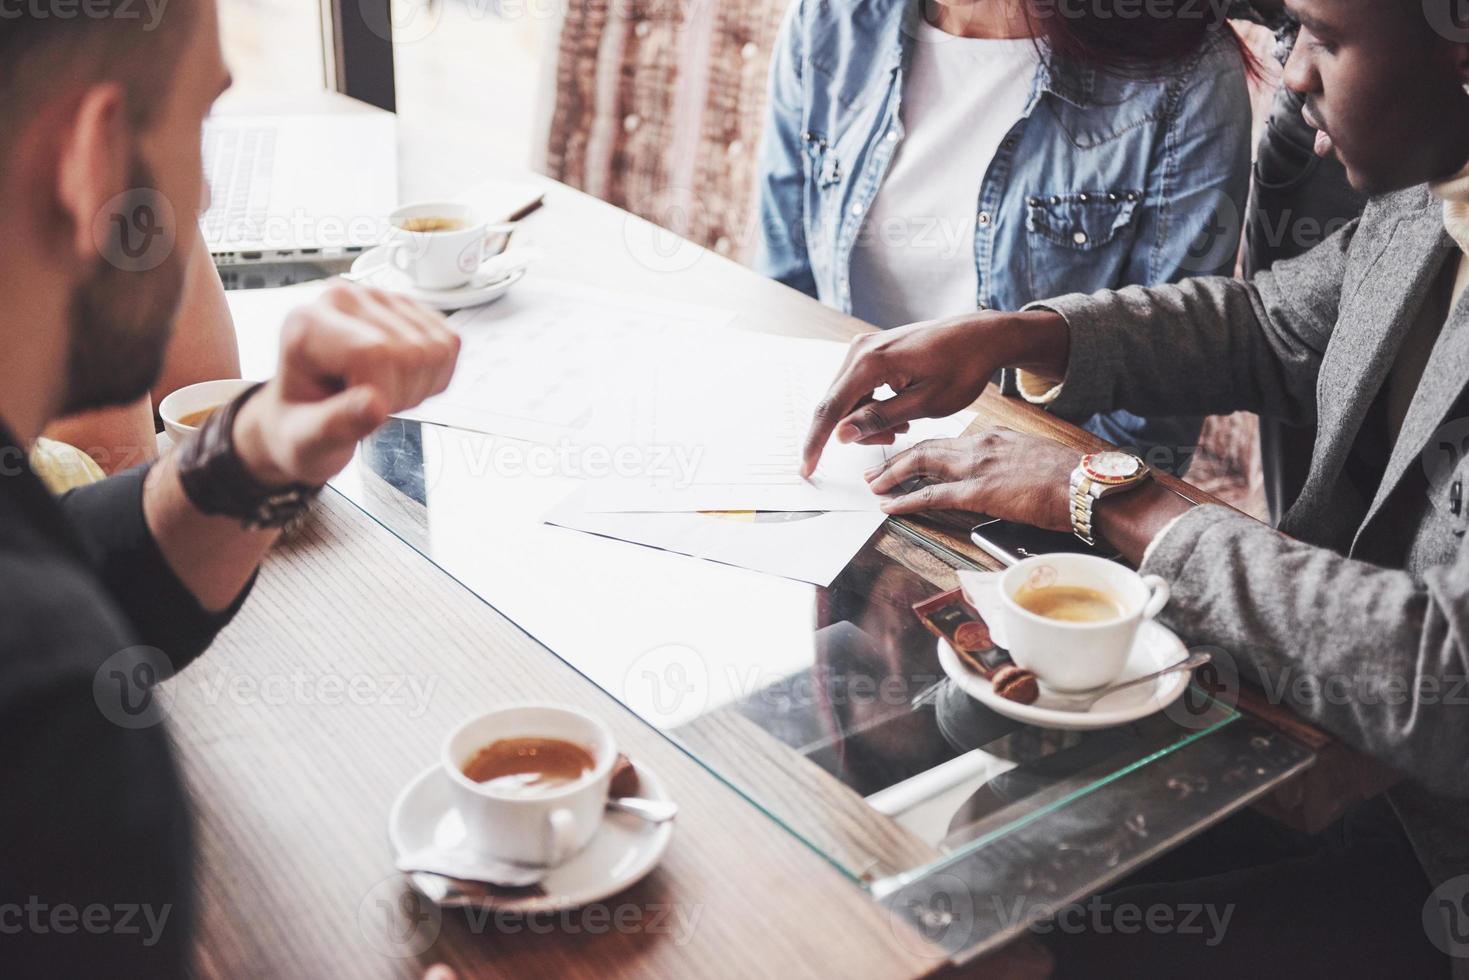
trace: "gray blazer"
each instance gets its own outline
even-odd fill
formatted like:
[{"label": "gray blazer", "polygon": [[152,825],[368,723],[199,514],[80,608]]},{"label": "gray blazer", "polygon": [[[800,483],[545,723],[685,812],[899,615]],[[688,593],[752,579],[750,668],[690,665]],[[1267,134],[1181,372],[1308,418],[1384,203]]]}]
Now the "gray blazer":
[{"label": "gray blazer", "polygon": [[1304,256],[1277,265],[1249,282],[1218,278],[1045,301],[1071,324],[1071,370],[1052,410],[1074,419],[1121,407],[1139,413],[1250,411],[1319,427],[1308,479],[1297,504],[1283,517],[1282,535],[1223,506],[1199,507],[1182,518],[1151,552],[1144,568],[1174,584],[1167,618],[1191,642],[1221,646],[1270,693],[1339,737],[1396,768],[1407,777],[1392,799],[1434,884],[1469,871],[1469,766],[1469,549],[1465,545],[1469,521],[1469,296],[1453,310],[1436,344],[1395,446],[1374,431],[1372,407],[1406,333],[1459,251],[1442,227],[1442,205],[1422,187],[1370,201],[1361,219]]}]

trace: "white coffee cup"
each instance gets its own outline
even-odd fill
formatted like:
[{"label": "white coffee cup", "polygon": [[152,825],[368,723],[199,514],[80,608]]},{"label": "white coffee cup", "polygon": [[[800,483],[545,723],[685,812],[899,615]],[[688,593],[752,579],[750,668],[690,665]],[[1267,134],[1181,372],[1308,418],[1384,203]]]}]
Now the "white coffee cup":
[{"label": "white coffee cup", "polygon": [[[578,852],[592,839],[604,816],[617,750],[610,729],[601,721],[576,709],[554,705],[517,705],[481,715],[462,723],[446,738],[440,760],[453,786],[453,796],[465,827],[465,847],[487,857],[526,866],[556,867]],[[468,778],[463,769],[479,751],[498,740],[521,738],[550,738],[571,742],[589,750],[595,763],[594,770],[569,785],[534,793],[501,790]]]},{"label": "white coffee cup", "polygon": [[[1030,558],[1016,564],[998,578],[999,630],[991,623],[994,641],[1006,648],[1017,665],[1033,672],[1042,685],[1058,692],[1075,693],[1095,690],[1116,680],[1125,666],[1141,623],[1156,617],[1171,598],[1168,583],[1158,576],[1144,576],[1114,561],[1094,556],[1074,554],[1054,554]],[[1084,587],[1101,593],[1117,603],[1122,611],[1117,618],[1094,622],[1072,622],[1045,617],[1027,610],[1015,600],[1022,588],[1043,588],[1052,586]]]},{"label": "white coffee cup", "polygon": [[176,445],[197,430],[199,426],[186,424],[184,420],[201,412],[216,410],[227,405],[255,383],[249,380],[233,379],[223,379],[198,383],[176,390],[163,399],[158,410],[170,439]]},{"label": "white coffee cup", "polygon": [[[489,259],[504,251],[514,226],[509,224],[489,224],[467,205],[445,202],[430,202],[406,206],[393,212],[389,217],[393,230],[386,246],[388,261],[420,288],[439,291],[457,289],[470,284],[481,266]],[[416,219],[440,219],[451,222],[457,227],[449,230],[415,231],[407,227]]]}]

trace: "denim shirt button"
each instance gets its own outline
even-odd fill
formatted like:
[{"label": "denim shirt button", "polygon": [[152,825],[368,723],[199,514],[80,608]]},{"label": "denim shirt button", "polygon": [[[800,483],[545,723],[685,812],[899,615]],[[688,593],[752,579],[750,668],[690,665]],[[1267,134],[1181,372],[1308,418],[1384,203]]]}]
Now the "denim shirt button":
[{"label": "denim shirt button", "polygon": [[1040,207],[1042,203],[1042,199],[1036,196],[1029,197],[1027,203],[1031,208]]},{"label": "denim shirt button", "polygon": [[1090,203],[1090,195],[1086,193],[1082,193],[1078,195],[1078,202],[1084,205]]},{"label": "denim shirt button", "polygon": [[851,213],[855,216],[861,216],[865,209],[863,203],[858,200],[851,205]]},{"label": "denim shirt button", "polygon": [[1140,196],[1138,192],[1134,191],[1129,191],[1126,196],[1126,199],[1130,202],[1134,202],[1138,200]]},{"label": "denim shirt button", "polygon": [[1051,205],[1058,205],[1062,203],[1062,200],[1060,196],[1051,196],[1050,201]]},{"label": "denim shirt button", "polygon": [[1114,192],[1110,192],[1107,196],[1110,203],[1116,203],[1119,199],[1119,195]]},{"label": "denim shirt button", "polygon": [[896,130],[889,130],[886,135],[887,142],[894,143],[898,141],[899,137]]},{"label": "denim shirt button", "polygon": [[1087,244],[1088,238],[1087,234],[1083,231],[1078,230],[1073,236],[1073,241],[1079,245]]},{"label": "denim shirt button", "polygon": [[987,226],[991,224],[992,218],[991,214],[987,211],[981,211],[978,215],[978,222],[980,226]]}]

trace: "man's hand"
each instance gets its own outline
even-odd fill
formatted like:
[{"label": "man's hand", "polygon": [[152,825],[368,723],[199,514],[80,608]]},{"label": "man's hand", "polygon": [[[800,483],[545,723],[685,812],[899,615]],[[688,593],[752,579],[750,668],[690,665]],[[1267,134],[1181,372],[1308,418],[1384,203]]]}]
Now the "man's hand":
[{"label": "man's hand", "polygon": [[448,387],[461,343],[440,315],[396,294],[336,282],[315,302],[294,311],[284,324],[279,372],[240,412],[234,434],[237,451],[254,476],[267,486],[322,485],[349,463],[358,442],[380,427],[392,413],[411,408]]},{"label": "man's hand", "polygon": [[[893,435],[917,418],[948,416],[971,405],[1000,367],[1035,367],[1056,377],[1064,373],[1070,337],[1065,322],[1057,315],[1044,311],[1018,314],[983,313],[860,336],[853,343],[835,382],[816,410],[803,449],[803,476],[812,475],[833,432],[842,443],[891,443]],[[896,397],[880,402],[874,399],[874,391],[884,385],[891,387]]]},{"label": "man's hand", "polygon": [[[1050,530],[1071,531],[1070,476],[1083,454],[1049,440],[997,427],[973,436],[924,442],[867,473],[868,482],[874,492],[885,494],[917,476],[937,482],[882,503],[883,510],[890,514],[906,514],[929,510],[957,510],[974,512]],[[1094,505],[1094,527],[1134,565],[1140,564],[1150,543],[1174,520],[1193,506],[1185,499],[1152,479],[1131,492],[1102,499]]]},{"label": "man's hand", "polygon": [[1051,530],[1070,530],[1069,481],[1083,454],[1051,441],[999,427],[975,435],[951,439],[925,441],[866,474],[875,493],[886,494],[912,479],[921,477],[936,481],[913,492],[883,502],[883,510],[891,514],[906,514],[929,510],[958,510],[975,512]]}]

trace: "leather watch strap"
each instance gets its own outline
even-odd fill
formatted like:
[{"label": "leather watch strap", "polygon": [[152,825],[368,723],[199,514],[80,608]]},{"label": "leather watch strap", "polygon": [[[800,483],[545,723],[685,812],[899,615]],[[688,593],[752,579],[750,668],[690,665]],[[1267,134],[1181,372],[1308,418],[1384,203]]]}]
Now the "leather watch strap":
[{"label": "leather watch strap", "polygon": [[239,458],[234,443],[234,427],[241,409],[264,386],[256,383],[226,406],[209,416],[196,434],[179,445],[177,465],[184,492],[192,504],[203,514],[239,519],[245,528],[254,530],[284,527],[308,508],[322,489],[297,483],[284,487],[267,487],[258,481]]}]

